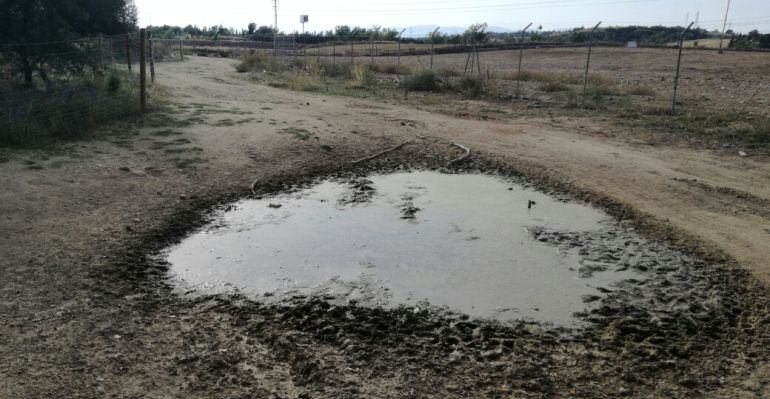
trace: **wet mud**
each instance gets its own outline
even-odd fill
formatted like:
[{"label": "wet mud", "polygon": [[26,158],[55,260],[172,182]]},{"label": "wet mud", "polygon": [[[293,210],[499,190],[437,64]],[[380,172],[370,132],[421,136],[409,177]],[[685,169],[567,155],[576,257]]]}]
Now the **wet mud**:
[{"label": "wet mud", "polygon": [[530,236],[527,229],[553,228],[596,232],[610,221],[609,216],[585,204],[558,200],[499,176],[480,174],[453,174],[417,171],[346,180],[326,180],[298,192],[236,202],[231,210],[215,215],[213,223],[168,250],[166,259],[171,265],[173,277],[184,288],[206,293],[225,293],[237,290],[258,298],[267,294],[276,301],[299,294],[373,306],[408,306],[458,312],[474,317],[507,320],[524,318],[562,325],[578,323],[572,314],[585,308],[581,297],[594,296],[637,271],[618,268],[604,274],[596,267],[590,275],[577,266],[595,260],[575,250],[556,247]]},{"label": "wet mud", "polygon": [[[477,154],[446,172],[495,173],[561,198],[590,202],[612,215],[613,223],[591,232],[543,227],[526,230],[530,238],[559,251],[577,251],[582,255],[575,272],[585,277],[619,271],[640,274],[645,278],[628,278],[591,296],[580,298],[592,306],[578,315],[586,324],[572,328],[557,327],[533,321],[498,321],[408,307],[373,307],[300,295],[278,301],[260,301],[243,294],[180,295],[166,277],[170,265],[158,259],[163,249],[211,222],[210,214],[247,195],[248,191],[190,200],[159,230],[136,239],[114,263],[116,268],[100,277],[106,281],[114,279],[132,283],[135,291],[143,293],[142,307],[147,311],[160,308],[209,315],[194,319],[189,340],[191,347],[211,334],[223,335],[215,351],[182,359],[168,366],[171,371],[196,376],[183,390],[246,397],[273,395],[275,391],[254,381],[254,368],[265,370],[278,366],[288,368],[294,388],[279,396],[296,397],[431,397],[442,396],[471,397],[708,397],[727,392],[727,396],[761,396],[768,382],[743,384],[757,366],[767,361],[770,344],[770,308],[766,289],[732,261],[687,236],[614,202],[551,180],[546,174],[529,173],[526,180],[508,163]],[[275,176],[256,185],[257,198],[309,188],[317,179],[342,178],[361,188],[359,200],[367,201],[369,174],[414,170],[440,170],[451,156],[447,143],[433,143],[410,147],[359,167],[340,165]],[[256,347],[265,349],[254,359]]]}]

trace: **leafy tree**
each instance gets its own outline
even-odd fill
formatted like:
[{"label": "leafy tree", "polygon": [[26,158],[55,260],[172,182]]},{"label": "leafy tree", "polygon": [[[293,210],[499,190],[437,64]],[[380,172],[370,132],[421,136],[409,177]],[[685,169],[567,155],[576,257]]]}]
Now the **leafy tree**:
[{"label": "leafy tree", "polygon": [[257,24],[253,22],[248,24],[248,34],[249,36],[253,35],[256,31],[257,27]]},{"label": "leafy tree", "polygon": [[[37,69],[43,79],[47,80],[49,70],[77,71],[89,62],[83,46],[78,46],[68,41],[90,35],[99,34],[111,35],[123,33],[135,29],[137,21],[137,10],[132,0],[0,0],[0,43],[6,43],[4,50],[15,63],[24,76],[24,82],[28,85],[32,84],[33,74]],[[58,42],[43,46],[34,43]]]}]

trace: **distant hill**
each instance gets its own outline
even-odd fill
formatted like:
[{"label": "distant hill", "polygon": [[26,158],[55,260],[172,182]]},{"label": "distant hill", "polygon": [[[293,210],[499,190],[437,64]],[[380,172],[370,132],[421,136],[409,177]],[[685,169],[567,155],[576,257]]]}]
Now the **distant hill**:
[{"label": "distant hill", "polygon": [[[404,33],[404,37],[421,38],[425,37],[431,33],[436,29],[437,25],[419,25],[415,26],[406,27],[406,31]],[[450,26],[448,27],[441,27],[439,32],[446,35],[461,34],[467,30],[467,27]],[[487,31],[494,33],[505,33],[514,32],[511,30],[506,28],[495,26],[490,26]],[[399,31],[404,28],[395,28]]]}]

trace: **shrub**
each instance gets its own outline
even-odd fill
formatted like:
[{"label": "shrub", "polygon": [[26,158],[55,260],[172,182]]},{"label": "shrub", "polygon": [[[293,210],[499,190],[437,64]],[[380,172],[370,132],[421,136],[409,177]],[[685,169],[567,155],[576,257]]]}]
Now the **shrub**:
[{"label": "shrub", "polygon": [[291,90],[302,91],[313,91],[318,90],[319,86],[319,76],[315,74],[303,71],[295,71],[289,78],[288,82],[288,86]]},{"label": "shrub", "polygon": [[437,74],[442,77],[456,77],[461,75],[462,74],[458,71],[450,68],[441,68],[437,69]]},{"label": "shrub", "polygon": [[352,78],[350,65],[339,64],[335,64],[323,63],[320,68],[322,75],[329,77],[345,77]]},{"label": "shrub", "polygon": [[122,83],[121,77],[117,73],[113,72],[109,74],[107,81],[107,89],[110,94],[114,94],[120,91]]},{"label": "shrub", "polygon": [[372,86],[374,82],[374,74],[371,69],[361,64],[357,64],[350,68],[351,79],[352,77],[351,87],[355,88],[359,88],[368,87]]},{"label": "shrub", "polygon": [[55,140],[68,140],[80,138],[89,133],[92,128],[102,123],[113,121],[118,117],[135,113],[139,111],[138,91],[132,83],[132,78],[128,72],[113,70],[106,75],[90,74],[76,78],[47,81],[45,88],[10,85],[3,87],[3,93],[8,96],[5,107],[12,111],[7,118],[0,119],[0,145],[23,146],[40,146]]},{"label": "shrub", "polygon": [[370,65],[370,67],[374,72],[390,74],[412,74],[414,69],[410,67],[403,64],[400,65],[400,69],[398,64],[393,62],[385,62],[383,63],[375,63]]},{"label": "shrub", "polygon": [[438,79],[436,73],[431,70],[421,70],[414,74],[407,77],[403,83],[405,89],[412,91],[435,91],[439,89]]},{"label": "shrub", "polygon": [[547,92],[555,92],[568,91],[570,87],[563,83],[559,82],[549,82],[540,86],[540,90]]},{"label": "shrub", "polygon": [[262,70],[275,71],[278,69],[278,65],[271,54],[264,52],[255,52],[257,51],[242,55],[236,67],[236,71],[240,73],[261,71]]},{"label": "shrub", "polygon": [[[581,83],[582,79],[577,75],[571,75],[563,72],[553,71],[541,71],[521,70],[521,81],[553,82],[556,82],[574,84]],[[516,81],[519,76],[518,70],[509,70],[496,73],[495,77],[499,79]]]},{"label": "shrub", "polygon": [[483,80],[479,77],[463,77],[456,83],[455,88],[466,96],[470,98],[478,98],[484,95],[485,91],[485,85]]}]

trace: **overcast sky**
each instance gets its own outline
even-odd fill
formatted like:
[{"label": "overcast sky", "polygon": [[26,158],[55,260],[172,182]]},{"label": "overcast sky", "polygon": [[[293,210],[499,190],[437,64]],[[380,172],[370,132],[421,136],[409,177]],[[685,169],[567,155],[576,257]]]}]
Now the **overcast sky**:
[{"label": "overcast sky", "polygon": [[[683,25],[687,17],[693,22],[699,12],[700,27],[708,29],[721,29],[727,0],[472,0],[371,0],[367,1],[323,0],[279,0],[279,28],[283,31],[300,31],[299,15],[307,13],[311,22],[305,26],[308,31],[326,30],[342,24],[367,27],[378,25],[385,27],[404,27],[417,25],[464,26],[477,22],[513,29],[520,29],[530,21],[546,30],[596,24],[600,19],[604,25]],[[139,8],[140,25],[185,25],[190,24],[202,26],[221,25],[228,27],[245,28],[249,22],[270,26],[274,24],[272,0],[218,0],[212,1],[168,0],[134,0]],[[757,29],[770,34],[770,0],[733,0],[728,21],[736,32]]]}]

